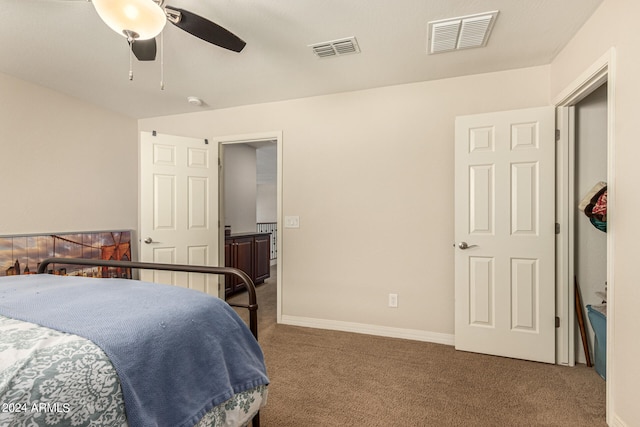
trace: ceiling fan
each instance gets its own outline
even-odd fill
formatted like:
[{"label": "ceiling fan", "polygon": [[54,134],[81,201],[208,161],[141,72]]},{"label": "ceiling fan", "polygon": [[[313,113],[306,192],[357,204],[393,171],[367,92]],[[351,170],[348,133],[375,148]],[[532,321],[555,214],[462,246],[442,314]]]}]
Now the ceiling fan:
[{"label": "ceiling fan", "polygon": [[192,12],[164,4],[164,0],[91,0],[100,18],[113,30],[127,39],[136,58],[141,61],[151,61],[155,60],[157,50],[155,37],[161,33],[167,21],[181,29],[211,44],[236,52],[241,52],[247,43],[226,29]]}]

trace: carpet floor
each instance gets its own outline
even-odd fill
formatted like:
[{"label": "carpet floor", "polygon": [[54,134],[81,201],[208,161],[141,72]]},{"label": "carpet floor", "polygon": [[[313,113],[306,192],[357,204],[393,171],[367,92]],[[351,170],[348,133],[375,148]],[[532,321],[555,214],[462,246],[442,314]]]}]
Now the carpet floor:
[{"label": "carpet floor", "polygon": [[[573,368],[457,351],[451,346],[414,341],[275,324],[276,279],[274,268],[272,277],[258,287],[259,321],[259,341],[264,351],[270,382],[267,406],[260,412],[262,427],[404,426],[605,426],[605,381],[592,369],[580,364]],[[241,294],[232,298],[240,300],[247,297]]]}]

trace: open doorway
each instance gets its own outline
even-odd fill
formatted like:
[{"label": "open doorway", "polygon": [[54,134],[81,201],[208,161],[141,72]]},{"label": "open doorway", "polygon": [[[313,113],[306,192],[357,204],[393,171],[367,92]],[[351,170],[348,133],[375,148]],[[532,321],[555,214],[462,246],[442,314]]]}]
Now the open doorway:
[{"label": "open doorway", "polygon": [[[239,268],[247,273],[257,285],[259,297],[259,322],[268,313],[269,317],[268,322],[276,323],[280,310],[281,282],[280,278],[281,238],[280,216],[281,196],[281,136],[279,132],[274,133],[226,138],[219,140],[220,178],[220,210],[219,214],[221,230],[220,247],[220,264]],[[233,283],[224,282],[224,295],[226,299],[243,298],[243,289],[235,289]],[[260,302],[260,293],[267,293]]]},{"label": "open doorway", "polygon": [[[615,137],[612,125],[615,121],[615,49],[610,49],[561,93],[553,102],[557,107],[558,142],[557,147],[557,187],[556,212],[558,236],[556,240],[557,302],[557,315],[560,321],[557,337],[557,363],[571,366],[583,358],[580,333],[576,324],[574,282],[578,272],[582,275],[587,274],[579,265],[585,262],[576,260],[577,250],[576,245],[582,245],[581,240],[576,239],[576,235],[583,232],[577,230],[577,222],[585,220],[582,213],[576,211],[584,195],[584,189],[577,186],[576,179],[582,179],[582,174],[577,172],[578,167],[583,173],[589,167],[576,150],[576,134],[579,130],[576,125],[575,116],[576,108],[597,104],[602,128],[599,138],[604,140],[597,144],[600,154],[595,154],[598,158],[599,176],[605,175],[604,181],[607,186],[607,205],[615,208],[615,167],[614,163]],[[605,234],[604,283],[601,276],[596,277],[590,286],[582,290],[585,305],[592,301],[600,303],[606,298],[608,315],[604,329],[605,335],[610,337],[614,327],[615,298],[614,261],[612,250],[615,237],[615,209],[608,209]],[[612,377],[615,368],[612,362],[615,349],[611,340],[605,340],[605,355],[606,377]],[[610,381],[606,381],[607,423],[611,422],[611,409],[615,398],[611,392]],[[591,287],[603,289],[606,283],[604,295],[595,293]],[[587,224],[588,233],[592,233],[591,225]],[[584,142],[577,149],[584,149]],[[594,175],[586,179],[593,180]],[[585,315],[585,323],[589,323]]]},{"label": "open doorway", "polygon": [[[601,313],[606,320],[607,245],[606,232],[607,205],[606,201],[608,169],[607,154],[607,84],[605,83],[574,106],[575,126],[574,165],[574,199],[579,203],[574,211],[574,274],[581,298],[581,309],[583,313],[585,338],[584,345],[580,331],[576,335],[576,363],[596,364],[596,369],[601,376],[605,376],[603,363],[607,356],[600,351],[607,334],[600,330],[602,317],[594,315],[594,311]],[[598,328],[598,337],[593,329]]]}]

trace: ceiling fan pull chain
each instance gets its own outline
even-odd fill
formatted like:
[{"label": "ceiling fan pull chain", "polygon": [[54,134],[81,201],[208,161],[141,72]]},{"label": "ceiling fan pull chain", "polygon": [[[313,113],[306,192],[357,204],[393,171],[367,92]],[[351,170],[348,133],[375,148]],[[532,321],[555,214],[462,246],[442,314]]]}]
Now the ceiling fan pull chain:
[{"label": "ceiling fan pull chain", "polygon": [[165,32],[161,32],[160,35],[160,65],[161,69],[160,70],[161,76],[160,86],[161,90],[164,90],[164,38],[163,33]]},{"label": "ceiling fan pull chain", "polygon": [[132,67],[133,61],[132,56],[133,58],[133,43],[136,42],[132,40],[130,44],[129,59],[129,80],[132,81],[133,79],[133,71]]}]

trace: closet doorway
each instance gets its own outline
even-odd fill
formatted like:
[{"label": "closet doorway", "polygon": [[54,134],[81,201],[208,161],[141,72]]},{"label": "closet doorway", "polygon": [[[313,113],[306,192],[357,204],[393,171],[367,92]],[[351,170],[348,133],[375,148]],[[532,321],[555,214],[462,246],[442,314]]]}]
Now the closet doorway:
[{"label": "closet doorway", "polygon": [[[572,366],[576,363],[584,363],[585,357],[576,312],[574,281],[578,280],[582,297],[583,317],[589,340],[589,352],[592,357],[594,352],[593,330],[584,307],[588,304],[601,305],[606,298],[608,313],[605,330],[609,338],[614,327],[614,260],[612,253],[615,232],[614,209],[607,209],[606,233],[597,229],[579,208],[579,204],[594,185],[601,181],[607,184],[607,206],[615,208],[615,169],[614,165],[615,137],[612,124],[615,120],[615,49],[610,49],[560,94],[553,103],[557,106],[556,195],[556,305],[556,311],[559,325],[556,343],[558,364]],[[612,340],[606,339],[606,377],[613,377],[613,355],[615,351]],[[610,410],[614,404],[609,381],[607,381],[607,422],[610,422]],[[597,262],[587,265],[597,257]]]},{"label": "closet doorway", "polygon": [[[595,359],[605,355],[596,354],[595,339],[593,326],[587,315],[587,306],[602,308],[606,311],[607,261],[606,221],[590,217],[585,213],[594,198],[598,199],[607,184],[608,175],[607,130],[607,84],[605,83],[574,106],[575,129],[574,164],[574,200],[578,202],[578,208],[574,210],[574,274],[581,295],[582,309],[590,356],[589,361],[594,364]],[[579,332],[576,337],[576,363],[588,362]],[[606,212],[602,213],[606,220]]]}]

